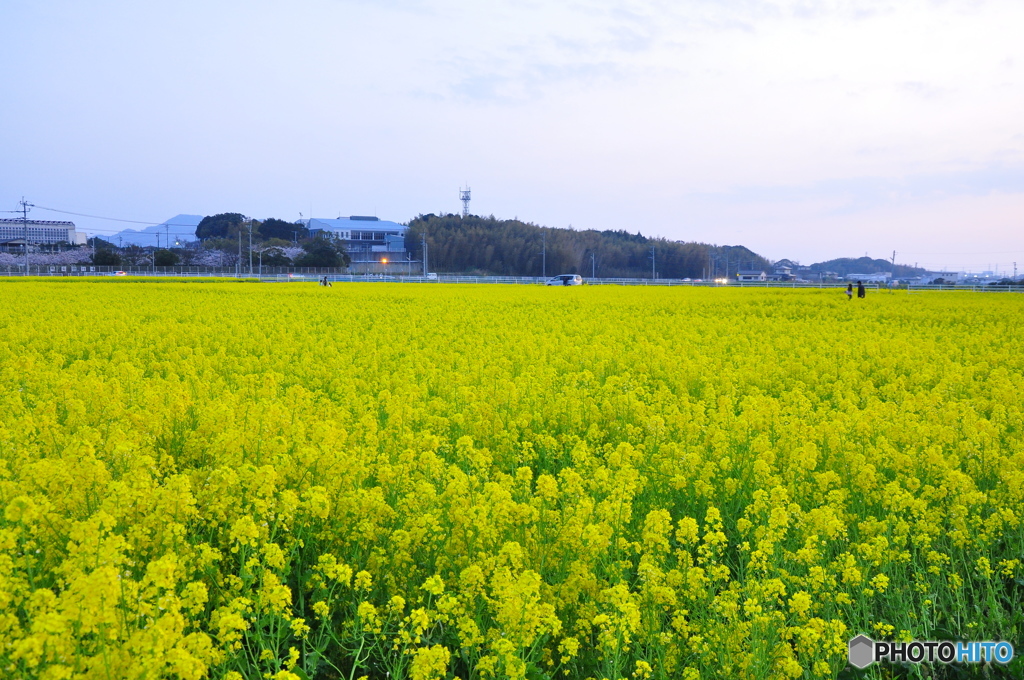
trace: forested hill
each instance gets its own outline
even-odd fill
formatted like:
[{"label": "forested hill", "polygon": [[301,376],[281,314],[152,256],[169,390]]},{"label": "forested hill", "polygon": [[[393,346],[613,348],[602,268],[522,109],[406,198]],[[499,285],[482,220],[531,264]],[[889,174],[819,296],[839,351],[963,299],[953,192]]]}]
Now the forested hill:
[{"label": "forested hill", "polygon": [[429,269],[440,272],[489,275],[542,276],[542,250],[546,239],[546,275],[578,273],[589,277],[592,271],[592,257],[597,276],[603,278],[633,277],[651,278],[651,250],[654,246],[656,271],[659,278],[708,278],[714,274],[724,276],[727,261],[734,275],[737,266],[763,268],[768,266],[767,260],[741,246],[711,246],[706,244],[677,242],[620,231],[573,230],[544,227],[516,220],[501,220],[491,217],[428,214],[419,216],[410,222],[406,242],[414,258],[421,258],[421,238],[426,233]]},{"label": "forested hill", "polygon": [[867,274],[891,272],[897,277],[919,276],[926,273],[926,270],[903,264],[893,265],[890,261],[865,257],[858,258],[839,258],[810,265],[810,270],[816,272],[833,272],[841,276],[845,276],[855,273]]}]

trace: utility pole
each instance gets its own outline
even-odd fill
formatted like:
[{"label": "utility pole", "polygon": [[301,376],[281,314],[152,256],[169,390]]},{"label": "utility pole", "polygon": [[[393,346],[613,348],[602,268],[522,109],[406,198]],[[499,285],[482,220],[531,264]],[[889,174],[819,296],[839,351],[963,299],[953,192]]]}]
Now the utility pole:
[{"label": "utility pole", "polygon": [[238,235],[238,258],[236,266],[236,277],[240,278],[241,258],[241,232],[239,228]]},{"label": "utility pole", "polygon": [[25,249],[25,276],[29,276],[29,245],[27,223],[27,213],[30,207],[34,207],[34,205],[25,201],[24,196],[23,196],[20,202],[22,207],[23,217],[24,247]]},{"label": "utility pole", "polygon": [[652,245],[651,250],[651,254],[650,258],[652,261],[652,280],[656,279],[655,256],[655,246]]},{"label": "utility pole", "polygon": [[595,253],[591,252],[592,266],[592,278],[596,278],[596,262]]},{"label": "utility pole", "polygon": [[428,272],[428,248],[425,231],[422,235],[422,256],[423,272],[423,276],[426,277]]},{"label": "utility pole", "polygon": [[542,278],[546,278],[546,231],[542,230]]},{"label": "utility pole", "polygon": [[254,219],[250,218],[248,223],[249,233],[249,274],[251,278],[253,271],[252,244],[252,232],[253,220]]},{"label": "utility pole", "polygon": [[894,249],[892,256],[891,263],[892,261],[892,266],[890,278],[890,285],[895,279],[895,262],[896,252]]}]

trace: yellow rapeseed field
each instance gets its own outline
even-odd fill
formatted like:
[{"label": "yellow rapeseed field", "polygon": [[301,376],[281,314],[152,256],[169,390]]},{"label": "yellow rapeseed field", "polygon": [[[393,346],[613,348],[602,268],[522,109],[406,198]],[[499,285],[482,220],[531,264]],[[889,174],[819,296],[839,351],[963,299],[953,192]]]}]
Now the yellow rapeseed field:
[{"label": "yellow rapeseed field", "polygon": [[[354,284],[340,285],[116,281],[6,280],[0,284],[0,672],[3,678],[404,679],[831,678],[844,671],[849,638],[861,632],[879,640],[1022,640],[1024,476],[1024,295],[874,293],[853,302],[837,291]],[[897,673],[898,666],[878,666],[872,678]]]}]

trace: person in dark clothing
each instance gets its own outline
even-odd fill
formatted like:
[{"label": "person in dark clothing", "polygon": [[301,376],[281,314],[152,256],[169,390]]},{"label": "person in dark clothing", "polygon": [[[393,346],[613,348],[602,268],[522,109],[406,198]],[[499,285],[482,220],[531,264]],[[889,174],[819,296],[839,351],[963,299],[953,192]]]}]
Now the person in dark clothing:
[{"label": "person in dark clothing", "polygon": [[866,294],[865,288],[862,282],[858,280],[857,294],[858,298],[865,298]]},{"label": "person in dark clothing", "polygon": [[853,292],[853,284],[849,283],[846,290],[846,293],[848,300],[852,300]]}]

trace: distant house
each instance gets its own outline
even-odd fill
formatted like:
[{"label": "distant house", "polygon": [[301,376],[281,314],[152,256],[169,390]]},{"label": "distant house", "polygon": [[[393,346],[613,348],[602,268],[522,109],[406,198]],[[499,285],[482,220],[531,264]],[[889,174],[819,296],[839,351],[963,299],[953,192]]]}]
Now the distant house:
[{"label": "distant house", "polygon": [[930,271],[918,278],[917,283],[924,284],[930,284],[936,281],[940,280],[946,283],[960,283],[965,277],[964,272],[936,271]]},{"label": "distant house", "polygon": [[791,266],[784,264],[776,263],[771,274],[767,275],[769,280],[778,281],[787,281],[794,277],[792,276],[793,269]]},{"label": "distant house", "polygon": [[762,270],[741,270],[737,272],[737,281],[758,281],[763,282],[768,280],[768,276],[766,272]]},{"label": "distant house", "polygon": [[798,281],[818,280],[818,272],[813,272],[810,266],[802,265],[804,266],[799,266],[793,271]]},{"label": "distant house", "polygon": [[377,260],[381,256],[376,253],[392,253],[391,257],[398,259],[404,258],[406,252],[405,237],[408,227],[391,221],[381,220],[374,216],[352,216],[333,219],[316,218],[300,221],[308,227],[311,236],[327,235],[342,242],[353,261]]}]

